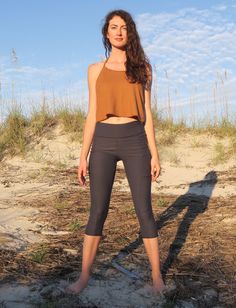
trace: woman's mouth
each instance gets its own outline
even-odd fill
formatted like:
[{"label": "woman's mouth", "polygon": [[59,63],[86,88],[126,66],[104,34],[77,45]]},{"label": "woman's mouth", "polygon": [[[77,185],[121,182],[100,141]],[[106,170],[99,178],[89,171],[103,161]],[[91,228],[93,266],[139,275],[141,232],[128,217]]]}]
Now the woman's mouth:
[{"label": "woman's mouth", "polygon": [[124,40],[122,39],[124,38],[115,38],[115,40],[120,41]]}]

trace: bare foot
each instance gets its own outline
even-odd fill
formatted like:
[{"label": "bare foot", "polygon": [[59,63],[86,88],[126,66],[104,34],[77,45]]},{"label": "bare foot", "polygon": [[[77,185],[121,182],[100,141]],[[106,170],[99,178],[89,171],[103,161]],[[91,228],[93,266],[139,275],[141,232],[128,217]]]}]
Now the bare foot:
[{"label": "bare foot", "polygon": [[153,295],[170,296],[175,294],[177,289],[176,285],[174,283],[167,285],[164,284],[163,280],[160,281],[152,284],[154,285],[151,287],[152,293]]},{"label": "bare foot", "polygon": [[66,293],[71,294],[77,294],[79,293],[87,286],[89,278],[89,275],[80,275],[79,279],[73,283],[68,286],[65,290]]},{"label": "bare foot", "polygon": [[166,285],[164,283],[162,278],[157,279],[159,280],[154,281],[152,286],[151,289],[153,294],[156,295],[162,295],[166,288]]}]

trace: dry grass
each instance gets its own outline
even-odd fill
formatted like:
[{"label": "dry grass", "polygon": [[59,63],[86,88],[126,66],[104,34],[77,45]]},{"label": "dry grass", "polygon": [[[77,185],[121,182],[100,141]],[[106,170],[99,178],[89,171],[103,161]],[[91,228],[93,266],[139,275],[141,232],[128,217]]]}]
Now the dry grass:
[{"label": "dry grass", "polygon": [[[77,110],[70,110],[64,107],[60,109],[58,109],[56,114],[52,112],[48,106],[45,103],[41,106],[39,111],[35,110],[32,113],[30,119],[26,118],[21,111],[19,107],[15,106],[9,113],[4,122],[0,124],[0,161],[7,155],[13,156],[16,155],[20,155],[24,156],[33,140],[46,135],[50,138],[50,128],[59,123],[63,125],[65,133],[72,133],[71,137],[71,141],[77,140],[81,141],[82,137],[85,115],[83,111],[79,109]],[[35,161],[40,161],[42,157],[35,157]]]},{"label": "dry grass", "polygon": [[[235,224],[236,196],[229,199],[219,198],[208,198],[189,194],[176,197],[169,195],[159,195],[153,194],[153,210],[155,215],[160,236],[159,240],[163,275],[167,282],[174,280],[177,285],[177,291],[170,301],[174,302],[178,299],[186,299],[201,293],[202,289],[211,287],[220,292],[219,302],[226,307],[231,307],[236,300],[236,285]],[[48,229],[59,230],[71,230],[70,234],[49,237],[50,243],[32,245],[25,252],[18,253],[1,249],[0,254],[1,281],[16,279],[29,282],[37,280],[52,281],[59,278],[65,278],[74,272],[81,271],[81,257],[84,231],[89,213],[89,191],[76,187],[76,169],[61,170],[51,169],[50,176],[58,181],[68,180],[67,188],[54,196],[48,196],[33,203],[35,207],[43,209],[42,223],[47,225]],[[104,233],[93,268],[93,274],[102,278],[108,269],[112,267],[111,261],[122,251],[127,254],[119,263],[130,270],[133,265],[146,282],[150,282],[151,272],[139,230],[139,225],[134,211],[130,193],[114,190],[107,219],[104,228]],[[236,169],[229,172],[223,172],[219,175],[225,178],[225,183],[236,180]],[[118,169],[116,175],[116,181],[125,177],[124,170]],[[78,256],[67,254],[66,249],[78,249]],[[33,206],[29,199],[29,204],[25,203],[25,206]]]},{"label": "dry grass", "polygon": [[[33,140],[47,135],[48,139],[53,139],[53,135],[51,135],[51,128],[58,124],[62,124],[65,133],[70,133],[71,141],[77,141],[82,142],[84,124],[86,117],[85,112],[80,109],[74,110],[64,106],[53,111],[44,103],[43,103],[39,110],[33,110],[30,118],[26,118],[21,111],[19,107],[15,106],[9,113],[4,122],[0,126],[0,161],[7,155],[13,156],[17,154],[24,156]],[[158,145],[165,146],[171,145],[176,143],[178,137],[185,134],[190,133],[195,136],[204,134],[213,135],[219,138],[229,138],[230,142],[229,146],[226,150],[220,143],[215,148],[213,163],[219,163],[227,160],[231,157],[236,155],[236,128],[235,123],[231,123],[224,119],[217,126],[208,124],[201,127],[189,127],[182,121],[175,123],[171,120],[161,118],[154,104],[153,113],[154,124]],[[193,147],[204,146],[204,143],[199,144],[196,139],[191,141]],[[35,154],[35,161],[41,161],[40,153]],[[178,158],[173,154],[173,162],[178,163]]]},{"label": "dry grass", "polygon": [[170,158],[169,159],[170,162],[175,165],[178,165],[179,161],[180,163],[180,158],[178,156],[175,151],[172,151],[169,155]]},{"label": "dry grass", "polygon": [[194,136],[192,140],[190,140],[191,144],[191,147],[194,148],[203,147],[207,147],[209,145],[208,140],[205,139],[204,141],[202,140],[197,140],[199,139]]},{"label": "dry grass", "polygon": [[24,116],[22,114],[19,109],[13,109],[4,122],[1,126],[0,129],[0,150],[1,150],[0,154],[1,160],[4,156],[5,151],[6,152],[12,156],[19,153],[25,153],[26,148],[27,140],[25,132],[25,127],[26,127],[28,123]]},{"label": "dry grass", "polygon": [[226,162],[232,157],[236,157],[236,140],[234,135],[233,137],[229,137],[229,145],[226,146],[225,144],[219,141],[216,143],[213,150],[214,150],[212,161],[212,162],[214,165],[221,164]]}]

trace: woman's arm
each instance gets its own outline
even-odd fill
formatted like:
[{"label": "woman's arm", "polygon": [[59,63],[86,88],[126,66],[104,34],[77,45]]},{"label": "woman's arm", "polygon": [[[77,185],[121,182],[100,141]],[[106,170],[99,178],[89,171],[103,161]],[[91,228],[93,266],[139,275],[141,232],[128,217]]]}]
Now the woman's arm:
[{"label": "woman's arm", "polygon": [[84,127],[83,135],[83,139],[80,157],[80,162],[87,159],[88,154],[89,152],[93,137],[96,123],[96,89],[95,89],[97,74],[97,65],[95,64],[90,64],[88,67],[88,71],[87,75],[89,94],[89,104],[88,111]]},{"label": "woman's arm", "polygon": [[152,157],[157,159],[159,162],[159,157],[156,145],[155,136],[155,131],[154,127],[152,114],[151,107],[151,95],[152,77],[152,73],[149,69],[148,72],[149,79],[148,84],[148,89],[145,88],[145,105],[146,121],[144,126],[148,140],[148,143],[149,147]]}]

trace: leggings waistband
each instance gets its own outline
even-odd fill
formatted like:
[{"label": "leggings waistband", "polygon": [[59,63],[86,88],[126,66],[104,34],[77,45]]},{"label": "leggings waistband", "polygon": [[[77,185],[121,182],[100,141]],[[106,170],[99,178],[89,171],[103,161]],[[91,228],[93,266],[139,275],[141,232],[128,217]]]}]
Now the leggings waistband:
[{"label": "leggings waistband", "polygon": [[131,122],[119,124],[114,124],[108,123],[96,122],[95,130],[94,134],[95,136],[112,137],[124,137],[136,135],[139,133],[144,132],[144,126],[142,122],[138,121],[133,121]]}]

